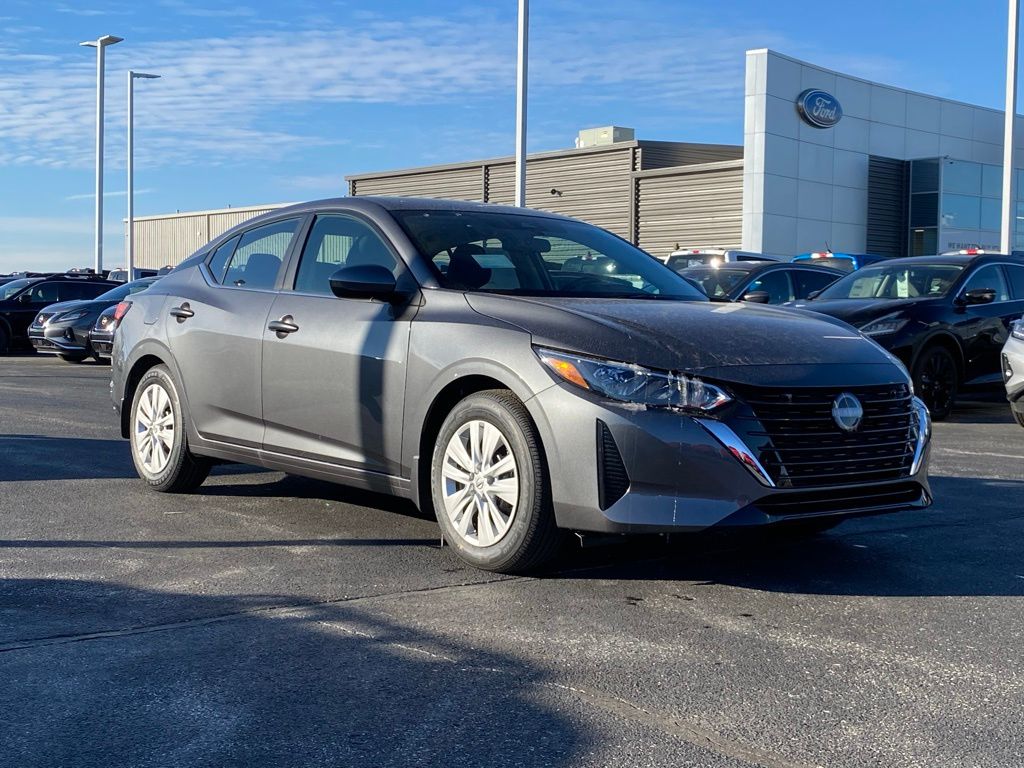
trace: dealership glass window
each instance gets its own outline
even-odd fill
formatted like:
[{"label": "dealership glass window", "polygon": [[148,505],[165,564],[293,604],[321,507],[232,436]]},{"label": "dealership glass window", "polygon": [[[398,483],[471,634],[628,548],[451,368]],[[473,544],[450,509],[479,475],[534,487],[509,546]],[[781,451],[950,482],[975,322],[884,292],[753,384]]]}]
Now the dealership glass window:
[{"label": "dealership glass window", "polygon": [[939,187],[939,165],[937,159],[923,159],[911,161],[911,193],[932,192],[937,192]]},{"label": "dealership glass window", "polygon": [[929,228],[921,228],[913,229],[911,233],[910,256],[929,255],[934,255],[937,251],[937,229],[933,227]]},{"label": "dealership glass window", "polygon": [[911,228],[926,227],[933,227],[937,225],[938,215],[938,193],[925,193],[923,194],[915,194],[911,196],[910,224]]},{"label": "dealership glass window", "polygon": [[980,228],[983,230],[989,230],[998,232],[1001,228],[1001,209],[1000,200],[984,197],[981,199],[980,216]]},{"label": "dealership glass window", "polygon": [[976,163],[960,161],[946,161],[943,166],[942,177],[942,191],[950,193],[965,195],[980,195],[981,191],[982,169],[981,165]]},{"label": "dealership glass window", "polygon": [[942,201],[941,223],[945,227],[960,229],[980,229],[980,206],[981,200],[978,196],[955,194],[943,194]]},{"label": "dealership glass window", "polygon": [[1001,198],[1002,170],[1001,166],[989,165],[984,165],[982,168],[982,180],[981,193],[983,197],[996,198]]}]

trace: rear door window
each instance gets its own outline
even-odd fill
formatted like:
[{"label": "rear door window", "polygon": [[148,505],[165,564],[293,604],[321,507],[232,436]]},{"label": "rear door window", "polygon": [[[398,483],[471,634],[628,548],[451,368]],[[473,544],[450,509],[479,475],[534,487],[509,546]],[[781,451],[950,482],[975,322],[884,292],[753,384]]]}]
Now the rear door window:
[{"label": "rear door window", "polygon": [[250,289],[272,289],[275,285],[278,273],[301,219],[295,218],[264,225],[250,230],[242,234],[228,265],[223,281],[225,285]]},{"label": "rear door window", "polygon": [[241,236],[236,236],[220,246],[214,253],[208,265],[211,274],[217,282],[221,282],[224,276],[225,269],[239,242]]},{"label": "rear door window", "polygon": [[800,270],[793,270],[792,275],[794,283],[794,291],[796,299],[805,299],[812,292],[822,290],[836,280],[838,276],[827,274],[828,273]]},{"label": "rear door window", "polygon": [[1009,265],[1005,265],[1004,268],[1009,280],[1013,296],[1016,300],[1024,300],[1024,266]]}]

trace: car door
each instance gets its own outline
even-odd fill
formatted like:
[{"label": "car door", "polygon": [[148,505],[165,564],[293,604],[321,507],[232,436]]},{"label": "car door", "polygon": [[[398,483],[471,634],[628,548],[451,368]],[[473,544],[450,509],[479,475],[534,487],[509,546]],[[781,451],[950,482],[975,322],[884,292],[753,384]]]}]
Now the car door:
[{"label": "car door", "polygon": [[793,300],[793,290],[788,270],[777,268],[763,272],[753,280],[749,282],[740,295],[740,299],[750,293],[757,292],[766,292],[769,296],[768,304],[777,305]]},{"label": "car door", "polygon": [[[999,354],[1009,334],[1009,323],[1020,316],[1024,302],[1014,300],[1010,293],[1003,267],[997,263],[979,266],[967,279],[958,293],[958,302],[963,317],[958,324],[965,350],[965,380],[984,382],[989,380],[998,381],[1000,377]],[[975,289],[991,289],[995,291],[995,301],[985,304],[966,304],[960,303],[967,292]]]},{"label": "car door", "polygon": [[398,305],[371,299],[337,298],[331,291],[329,277],[342,266],[378,264],[392,271],[401,286],[413,280],[387,240],[368,222],[351,214],[317,215],[289,282],[275,299],[269,318],[295,326],[294,332],[278,332],[264,327],[262,375],[263,410],[266,427],[264,442],[265,451],[321,461],[343,467],[393,475],[401,475],[400,452],[405,395],[405,374],[411,318],[416,308],[410,304]]},{"label": "car door", "polygon": [[261,446],[264,432],[260,386],[263,333],[289,248],[303,218],[293,217],[253,227],[218,247],[207,262],[192,271],[188,282],[165,300],[163,308],[166,337],[181,376],[193,422],[200,435],[204,438],[257,449]]}]

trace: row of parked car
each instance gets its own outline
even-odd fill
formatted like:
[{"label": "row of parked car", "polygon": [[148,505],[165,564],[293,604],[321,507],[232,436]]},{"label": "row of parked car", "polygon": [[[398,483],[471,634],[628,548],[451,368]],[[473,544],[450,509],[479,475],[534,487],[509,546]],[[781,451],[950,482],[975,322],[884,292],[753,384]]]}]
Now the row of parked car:
[{"label": "row of parked car", "polygon": [[1024,259],[971,249],[935,256],[897,258],[824,252],[803,254],[789,262],[757,253],[711,249],[694,249],[672,253],[665,262],[714,301],[741,301],[770,304],[827,314],[852,325],[896,356],[910,370],[916,391],[938,421],[949,416],[958,394],[1006,385],[1017,421],[1024,425],[1024,401],[1014,402],[1013,395],[1020,395],[1024,364],[1019,347],[1024,337]]},{"label": "row of parked car", "polygon": [[90,357],[100,360],[109,359],[114,325],[113,320],[115,307],[129,295],[146,289],[160,278],[154,275],[127,282],[118,281],[116,274],[106,276],[83,271],[63,273],[22,273],[18,275],[0,277],[0,355],[24,347],[57,354],[65,361],[79,363]]}]

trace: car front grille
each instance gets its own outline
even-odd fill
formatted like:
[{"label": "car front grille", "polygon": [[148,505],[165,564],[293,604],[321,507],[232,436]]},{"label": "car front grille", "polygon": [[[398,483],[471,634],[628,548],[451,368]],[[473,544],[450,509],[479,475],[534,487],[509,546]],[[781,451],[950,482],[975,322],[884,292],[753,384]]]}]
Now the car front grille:
[{"label": "car front grille", "polygon": [[[910,390],[906,383],[873,387],[777,389],[773,388],[751,388],[739,394],[753,412],[739,415],[748,444],[776,485],[783,488],[802,488],[899,480],[909,476],[916,448],[917,424]],[[834,400],[844,392],[855,395],[863,405],[864,415],[857,429],[847,432],[838,426],[832,414]]]},{"label": "car front grille", "polygon": [[803,515],[811,515],[881,511],[889,509],[926,504],[928,499],[922,487],[914,481],[893,484],[857,486],[843,491],[794,491],[786,493],[776,493],[757,502],[757,506],[767,514],[778,517],[795,517]]}]

